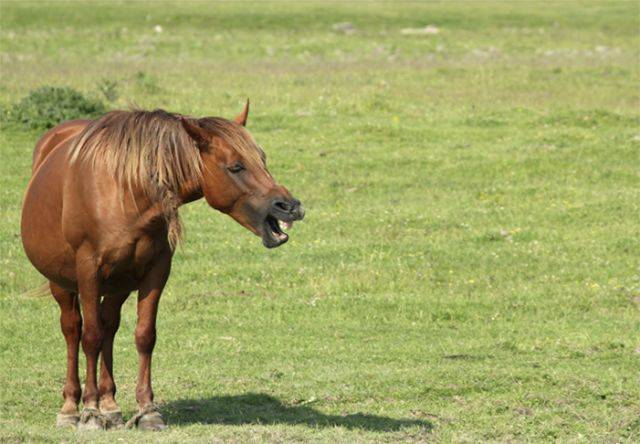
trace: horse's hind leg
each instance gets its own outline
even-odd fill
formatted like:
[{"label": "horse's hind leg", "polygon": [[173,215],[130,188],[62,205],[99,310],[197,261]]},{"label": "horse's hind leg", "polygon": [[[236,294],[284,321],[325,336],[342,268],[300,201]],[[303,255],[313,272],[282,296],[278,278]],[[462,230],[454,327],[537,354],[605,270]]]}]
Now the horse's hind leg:
[{"label": "horse's hind leg", "polygon": [[60,412],[57,418],[57,424],[59,427],[66,426],[75,426],[79,420],[78,409],[78,405],[81,395],[81,388],[78,373],[78,360],[79,344],[81,336],[82,322],[77,294],[67,291],[50,281],[50,289],[53,296],[59,304],[61,311],[60,319],[61,329],[67,345],[67,368],[66,381],[63,390],[64,403]]},{"label": "horse's hind leg", "polygon": [[129,295],[128,293],[114,295],[106,295],[101,304],[101,317],[104,330],[104,337],[101,354],[100,377],[98,385],[99,395],[99,404],[100,410],[107,420],[107,427],[112,428],[117,428],[124,425],[121,411],[115,400],[116,387],[113,376],[113,344],[115,335],[119,327],[121,309],[122,305]]}]

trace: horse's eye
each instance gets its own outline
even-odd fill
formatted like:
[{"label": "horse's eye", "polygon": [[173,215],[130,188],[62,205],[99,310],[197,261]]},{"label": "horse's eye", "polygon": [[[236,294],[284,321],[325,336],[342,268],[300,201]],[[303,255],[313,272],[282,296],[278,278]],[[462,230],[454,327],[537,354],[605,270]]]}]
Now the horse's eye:
[{"label": "horse's eye", "polygon": [[244,170],[246,170],[245,169],[244,165],[240,162],[238,162],[228,167],[228,170],[232,173],[238,173]]}]

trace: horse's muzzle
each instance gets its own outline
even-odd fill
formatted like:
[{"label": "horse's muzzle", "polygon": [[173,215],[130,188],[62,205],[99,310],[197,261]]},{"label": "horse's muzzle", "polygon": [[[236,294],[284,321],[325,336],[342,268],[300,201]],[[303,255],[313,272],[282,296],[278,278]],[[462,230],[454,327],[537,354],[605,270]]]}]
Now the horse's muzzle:
[{"label": "horse's muzzle", "polygon": [[268,248],[275,248],[287,242],[289,237],[283,230],[291,228],[293,222],[304,218],[305,212],[304,208],[300,201],[296,199],[290,199],[276,198],[271,201],[268,213],[263,223],[262,234],[263,245]]}]

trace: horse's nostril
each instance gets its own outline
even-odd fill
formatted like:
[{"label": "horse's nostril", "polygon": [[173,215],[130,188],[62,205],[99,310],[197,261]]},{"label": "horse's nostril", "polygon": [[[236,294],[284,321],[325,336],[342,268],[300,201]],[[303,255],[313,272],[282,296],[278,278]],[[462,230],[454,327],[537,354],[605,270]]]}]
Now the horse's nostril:
[{"label": "horse's nostril", "polygon": [[277,201],[273,203],[274,207],[275,207],[280,210],[285,212],[289,212],[291,209],[290,205],[287,202],[283,201]]},{"label": "horse's nostril", "polygon": [[286,200],[282,200],[278,199],[273,201],[272,205],[274,209],[286,213],[295,215],[295,213],[299,213],[304,214],[304,210],[303,209],[300,201],[296,199],[291,199],[290,201]]}]

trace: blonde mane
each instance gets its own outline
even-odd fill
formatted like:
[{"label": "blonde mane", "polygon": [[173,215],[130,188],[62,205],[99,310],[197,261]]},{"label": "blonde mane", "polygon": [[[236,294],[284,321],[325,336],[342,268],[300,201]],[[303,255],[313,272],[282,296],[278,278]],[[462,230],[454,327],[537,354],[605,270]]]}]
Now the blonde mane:
[{"label": "blonde mane", "polygon": [[199,126],[220,137],[227,143],[249,164],[259,169],[265,169],[265,154],[255,141],[249,132],[242,126],[232,121],[216,117],[205,117],[197,120]]},{"label": "blonde mane", "polygon": [[[173,249],[181,238],[182,230],[178,214],[179,192],[185,183],[201,182],[202,176],[202,159],[193,139],[184,130],[180,121],[181,115],[158,109],[154,111],[135,110],[131,111],[113,111],[90,123],[78,136],[69,153],[70,163],[87,162],[93,169],[99,164],[127,190],[137,186],[154,202],[159,203],[167,223],[169,243]],[[248,132],[235,123],[222,118],[210,117],[197,120],[198,124],[222,138],[235,150],[252,164],[260,157],[260,151]]]}]

